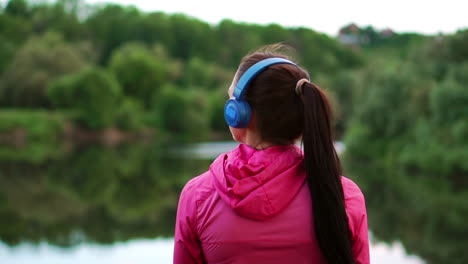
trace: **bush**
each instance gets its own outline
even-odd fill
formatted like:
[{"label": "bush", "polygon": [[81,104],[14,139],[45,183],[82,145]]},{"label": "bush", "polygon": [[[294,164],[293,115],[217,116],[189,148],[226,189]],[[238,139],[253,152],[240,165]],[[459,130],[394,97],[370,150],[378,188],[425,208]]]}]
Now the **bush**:
[{"label": "bush", "polygon": [[11,109],[9,110],[4,110],[0,111],[0,133],[6,133],[14,131],[16,129],[23,129],[26,133],[26,139],[29,141],[43,141],[48,142],[53,141],[61,134],[66,118],[63,114],[45,111],[19,110]]},{"label": "bush", "polygon": [[113,125],[117,117],[122,99],[122,93],[119,85],[113,76],[104,70],[94,67],[90,67],[74,75],[70,75],[59,79],[52,83],[48,89],[48,95],[50,99],[56,106],[66,108],[73,109],[76,114],[77,121],[81,122],[87,127],[91,129],[102,129]]},{"label": "bush", "polygon": [[221,133],[227,137],[225,138],[230,138],[229,130],[224,118],[224,106],[228,98],[227,91],[226,93],[227,88],[223,90],[220,90],[212,93],[208,96],[209,106],[210,109],[209,114],[210,128],[212,132]]},{"label": "bush", "polygon": [[155,57],[145,46],[137,43],[130,43],[115,51],[111,59],[110,68],[115,75],[122,88],[125,95],[129,96],[141,101],[147,109],[150,106],[152,97],[159,91],[160,87],[166,80],[168,68],[164,59]]},{"label": "bush", "polygon": [[178,87],[171,85],[167,85],[162,89],[160,98],[157,99],[158,104],[155,105],[155,113],[158,117],[160,130],[164,133],[167,133],[177,140],[184,141],[196,141],[205,140],[207,137],[209,129],[209,121],[208,104],[205,96],[194,89],[190,89],[191,92],[183,91]]},{"label": "bush", "polygon": [[[78,45],[73,45],[65,42],[60,34],[50,32],[38,37],[32,37],[22,46],[18,50],[15,54],[10,64],[6,67],[4,72],[0,79],[0,97],[3,97],[1,104],[12,107],[29,107],[34,108],[51,106],[46,94],[47,86],[55,79],[70,74],[76,73],[85,67],[87,62],[83,53],[80,49]],[[3,48],[8,48],[6,44],[2,44]],[[3,51],[0,53],[6,53],[9,51]]]},{"label": "bush", "polygon": [[[60,154],[59,141],[68,116],[63,113],[54,113],[46,111],[18,110],[14,109],[0,110],[0,160],[19,160],[37,163],[47,160]],[[21,148],[13,147],[9,144],[2,144],[2,142],[12,143],[14,145],[19,144]]]},{"label": "bush", "polygon": [[129,131],[141,129],[143,126],[144,120],[143,113],[143,108],[142,104],[138,101],[132,98],[127,97],[124,98],[120,107],[119,108],[116,118],[116,124],[118,128]]}]

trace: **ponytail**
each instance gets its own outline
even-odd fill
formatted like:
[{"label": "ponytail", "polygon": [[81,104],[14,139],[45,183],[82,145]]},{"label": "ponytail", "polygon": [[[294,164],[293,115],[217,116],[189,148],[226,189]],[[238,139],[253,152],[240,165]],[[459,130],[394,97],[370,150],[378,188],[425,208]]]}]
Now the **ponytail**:
[{"label": "ponytail", "polygon": [[341,180],[342,170],[338,156],[334,148],[332,134],[332,118],[330,105],[324,92],[317,86],[309,82],[304,82],[302,88],[301,96],[304,108],[304,128],[303,133],[304,161],[307,177],[307,181],[310,191],[313,204],[313,214],[316,237],[322,252],[329,264],[353,264],[352,246],[350,233],[347,216],[345,209],[344,195]]}]

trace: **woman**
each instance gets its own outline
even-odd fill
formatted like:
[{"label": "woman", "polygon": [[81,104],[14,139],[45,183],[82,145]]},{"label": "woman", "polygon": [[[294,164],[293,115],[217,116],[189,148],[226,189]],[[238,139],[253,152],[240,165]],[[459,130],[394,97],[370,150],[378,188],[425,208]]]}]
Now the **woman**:
[{"label": "woman", "polygon": [[[207,172],[189,181],[182,191],[178,207],[175,238],[174,263],[330,263],[369,263],[369,252],[366,209],[363,195],[356,184],[343,176],[340,162],[333,145],[331,111],[329,102],[323,91],[310,81],[308,73],[274,49],[267,49],[246,56],[242,60],[228,92],[230,98],[225,107],[225,118],[234,139],[241,144],[235,149],[218,157]],[[293,143],[302,137],[303,152]]]}]

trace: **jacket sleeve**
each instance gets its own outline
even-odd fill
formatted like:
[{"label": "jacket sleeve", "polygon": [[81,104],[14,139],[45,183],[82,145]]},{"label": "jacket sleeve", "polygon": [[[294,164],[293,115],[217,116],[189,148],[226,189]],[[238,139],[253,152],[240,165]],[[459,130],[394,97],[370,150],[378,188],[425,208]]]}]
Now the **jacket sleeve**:
[{"label": "jacket sleeve", "polygon": [[352,239],[352,249],[354,258],[357,264],[370,264],[369,247],[368,231],[367,220],[367,215],[364,196],[359,188],[355,183],[348,179],[346,184],[344,184],[345,190],[344,189],[345,195],[346,211],[347,211],[349,226],[351,231]]},{"label": "jacket sleeve", "polygon": [[199,264],[204,263],[203,258],[200,241],[197,232],[197,216],[196,195],[194,185],[194,178],[188,182],[182,191],[180,197],[177,210],[174,245],[174,264]]}]

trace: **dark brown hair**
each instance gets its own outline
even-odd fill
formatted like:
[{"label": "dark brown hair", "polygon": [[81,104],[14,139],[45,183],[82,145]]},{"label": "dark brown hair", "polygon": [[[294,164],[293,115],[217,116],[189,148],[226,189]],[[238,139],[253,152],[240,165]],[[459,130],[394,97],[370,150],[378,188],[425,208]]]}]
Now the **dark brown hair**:
[{"label": "dark brown hair", "polygon": [[[277,145],[284,145],[293,144],[295,140],[301,137],[304,150],[304,164],[307,176],[307,181],[313,203],[313,217],[316,235],[321,251],[330,264],[350,264],[354,263],[352,252],[351,234],[349,230],[347,217],[345,209],[344,195],[340,178],[342,174],[341,164],[333,144],[331,107],[326,95],[316,84],[306,82],[302,85],[303,91],[301,95],[296,94],[295,89],[297,82],[303,78],[309,79],[308,73],[303,69],[297,66],[288,64],[276,64],[270,66],[258,75],[250,84],[245,93],[245,99],[250,105],[256,117],[256,126],[263,141]],[[278,46],[269,46],[246,56],[242,60],[238,70],[238,76],[242,75],[249,67],[262,60],[273,57],[289,58],[278,51]]]}]

